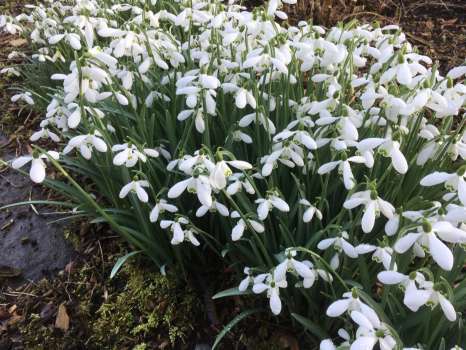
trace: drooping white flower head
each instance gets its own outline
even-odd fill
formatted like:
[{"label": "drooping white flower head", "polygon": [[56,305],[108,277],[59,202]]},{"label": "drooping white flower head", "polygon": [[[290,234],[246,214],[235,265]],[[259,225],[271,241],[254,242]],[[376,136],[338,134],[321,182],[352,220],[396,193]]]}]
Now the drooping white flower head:
[{"label": "drooping white flower head", "polygon": [[46,164],[43,160],[48,160],[48,157],[57,160],[59,159],[59,153],[54,151],[49,151],[44,154],[37,154],[33,153],[32,155],[22,156],[12,161],[12,166],[14,169],[18,169],[22,167],[31,161],[31,165],[29,173],[31,180],[36,183],[40,183],[44,181],[46,174],[45,169],[46,171]]}]

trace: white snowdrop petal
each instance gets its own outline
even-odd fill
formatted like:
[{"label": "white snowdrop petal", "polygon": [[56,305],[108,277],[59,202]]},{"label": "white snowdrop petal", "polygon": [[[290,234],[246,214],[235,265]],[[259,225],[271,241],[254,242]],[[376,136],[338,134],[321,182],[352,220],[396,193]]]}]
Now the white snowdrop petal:
[{"label": "white snowdrop petal", "polygon": [[449,271],[452,269],[454,260],[453,255],[450,249],[441,241],[434,234],[430,233],[428,237],[429,247],[429,251],[436,263],[443,269]]},{"label": "white snowdrop petal", "polygon": [[169,189],[168,194],[167,193],[168,198],[176,198],[180,196],[186,189],[191,179],[187,179],[177,183]]},{"label": "white snowdrop petal", "polygon": [[457,184],[458,190],[458,196],[461,202],[465,207],[466,205],[466,183],[463,177],[460,177],[458,180],[458,186]]},{"label": "white snowdrop petal", "polygon": [[450,301],[444,297],[444,296],[439,293],[439,303],[447,319],[452,322],[456,321],[457,316],[454,308]]},{"label": "white snowdrop petal", "polygon": [[132,188],[132,183],[129,183],[122,187],[121,191],[120,189],[119,197],[121,198],[125,198],[131,190]]},{"label": "white snowdrop petal", "polygon": [[443,183],[449,179],[451,177],[450,174],[443,172],[439,172],[437,171],[422,178],[421,183],[422,186],[434,186]]},{"label": "white snowdrop petal", "polygon": [[377,340],[377,338],[369,336],[359,336],[351,345],[350,350],[372,350]]},{"label": "white snowdrop petal", "polygon": [[32,181],[36,183],[40,183],[44,180],[46,175],[45,170],[45,166],[44,162],[40,159],[32,159],[31,164],[30,173],[30,177]]},{"label": "white snowdrop petal", "polygon": [[371,232],[374,226],[375,222],[375,211],[376,205],[375,201],[370,201],[368,205],[366,206],[365,211],[363,215],[361,223],[362,225],[362,230],[366,233],[367,233]]},{"label": "white snowdrop petal", "polygon": [[338,300],[334,302],[328,307],[326,312],[327,316],[332,317],[337,317],[343,314],[348,308],[349,304],[349,300],[348,299],[344,299],[342,300]]},{"label": "white snowdrop petal", "polygon": [[272,289],[270,297],[270,307],[273,314],[276,315],[280,314],[282,308],[282,304],[277,291],[274,289]]},{"label": "white snowdrop petal", "polygon": [[139,185],[137,185],[136,188],[136,193],[139,200],[144,203],[148,202],[148,195],[146,191]]},{"label": "white snowdrop petal", "polygon": [[422,305],[426,304],[431,294],[431,292],[425,290],[421,290],[414,288],[413,288],[406,291],[403,302],[411,311],[416,312],[417,312]]},{"label": "white snowdrop petal", "polygon": [[394,246],[394,248],[396,252],[402,254],[404,253],[412,247],[414,243],[418,240],[421,235],[422,234],[414,233],[408,233],[397,241]]},{"label": "white snowdrop petal", "polygon": [[406,276],[398,272],[394,271],[381,271],[383,272],[379,272],[377,276],[378,280],[384,284],[388,284],[389,285],[401,283],[406,277]]},{"label": "white snowdrop petal", "polygon": [[360,326],[363,327],[367,329],[373,329],[373,325],[365,315],[358,311],[352,311],[350,315],[352,320]]},{"label": "white snowdrop petal", "polygon": [[333,343],[330,339],[325,339],[321,341],[319,349],[322,350],[337,350],[336,346]]},{"label": "white snowdrop petal", "polygon": [[156,222],[158,219],[160,213],[160,209],[159,205],[157,205],[151,210],[150,215],[150,217],[149,218],[151,222]]},{"label": "white snowdrop petal", "polygon": [[22,156],[17,158],[12,162],[12,166],[14,169],[18,169],[22,167],[33,159],[32,158],[31,156]]}]

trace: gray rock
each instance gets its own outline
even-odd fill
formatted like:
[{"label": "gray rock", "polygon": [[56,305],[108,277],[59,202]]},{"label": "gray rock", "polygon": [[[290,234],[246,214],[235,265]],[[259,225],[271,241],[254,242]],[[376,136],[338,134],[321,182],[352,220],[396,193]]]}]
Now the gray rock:
[{"label": "gray rock", "polygon": [[[20,269],[21,273],[20,279],[33,280],[35,281],[48,276],[64,268],[71,260],[73,256],[73,250],[70,244],[64,237],[63,233],[64,229],[63,225],[48,223],[56,218],[49,216],[37,215],[29,204],[27,205],[0,211],[0,275],[4,271]],[[31,181],[19,173],[10,169],[0,174],[0,206],[28,200],[32,195],[32,198],[40,198],[40,191],[37,186],[33,186]],[[51,208],[38,207],[38,212],[51,212]],[[1,157],[5,160],[13,157],[11,153]],[[0,285],[4,282],[0,276]],[[17,277],[15,283],[19,283]]]}]

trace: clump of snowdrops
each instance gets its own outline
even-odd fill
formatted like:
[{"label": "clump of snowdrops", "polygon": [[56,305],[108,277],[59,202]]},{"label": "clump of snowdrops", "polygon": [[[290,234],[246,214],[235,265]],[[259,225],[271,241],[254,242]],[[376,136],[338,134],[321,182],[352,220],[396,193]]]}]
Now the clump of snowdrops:
[{"label": "clump of snowdrops", "polygon": [[[466,65],[452,69],[444,77],[430,58],[417,53],[397,26],[358,25],[354,22],[329,29],[303,22],[289,26],[281,2],[291,4],[297,0],[273,0],[249,13],[233,0],[226,2],[215,0],[145,0],[122,1],[73,0],[31,5],[25,15],[0,17],[0,27],[11,33],[19,33],[29,39],[34,53],[23,66],[5,68],[2,73],[23,75],[27,84],[12,99],[32,106],[45,115],[38,131],[32,135],[33,151],[12,161],[12,168],[29,170],[32,181],[53,187],[70,200],[59,204],[70,208],[71,218],[84,218],[107,223],[162,269],[200,271],[222,261],[245,273],[238,287],[219,293],[216,297],[255,293],[269,299],[271,313],[289,315],[308,332],[311,344],[322,349],[458,349],[465,341],[466,282],[464,275],[466,232],[466,141],[464,119]],[[54,166],[62,179],[46,178],[47,167]],[[256,311],[246,310],[234,322]]]}]

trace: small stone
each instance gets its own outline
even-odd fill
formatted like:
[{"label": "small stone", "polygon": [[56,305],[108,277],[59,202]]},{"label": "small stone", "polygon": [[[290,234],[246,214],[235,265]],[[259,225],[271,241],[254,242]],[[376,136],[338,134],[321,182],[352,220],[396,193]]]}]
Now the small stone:
[{"label": "small stone", "polygon": [[40,313],[40,318],[45,322],[49,321],[52,317],[56,309],[55,305],[52,303],[47,303],[42,309]]}]

